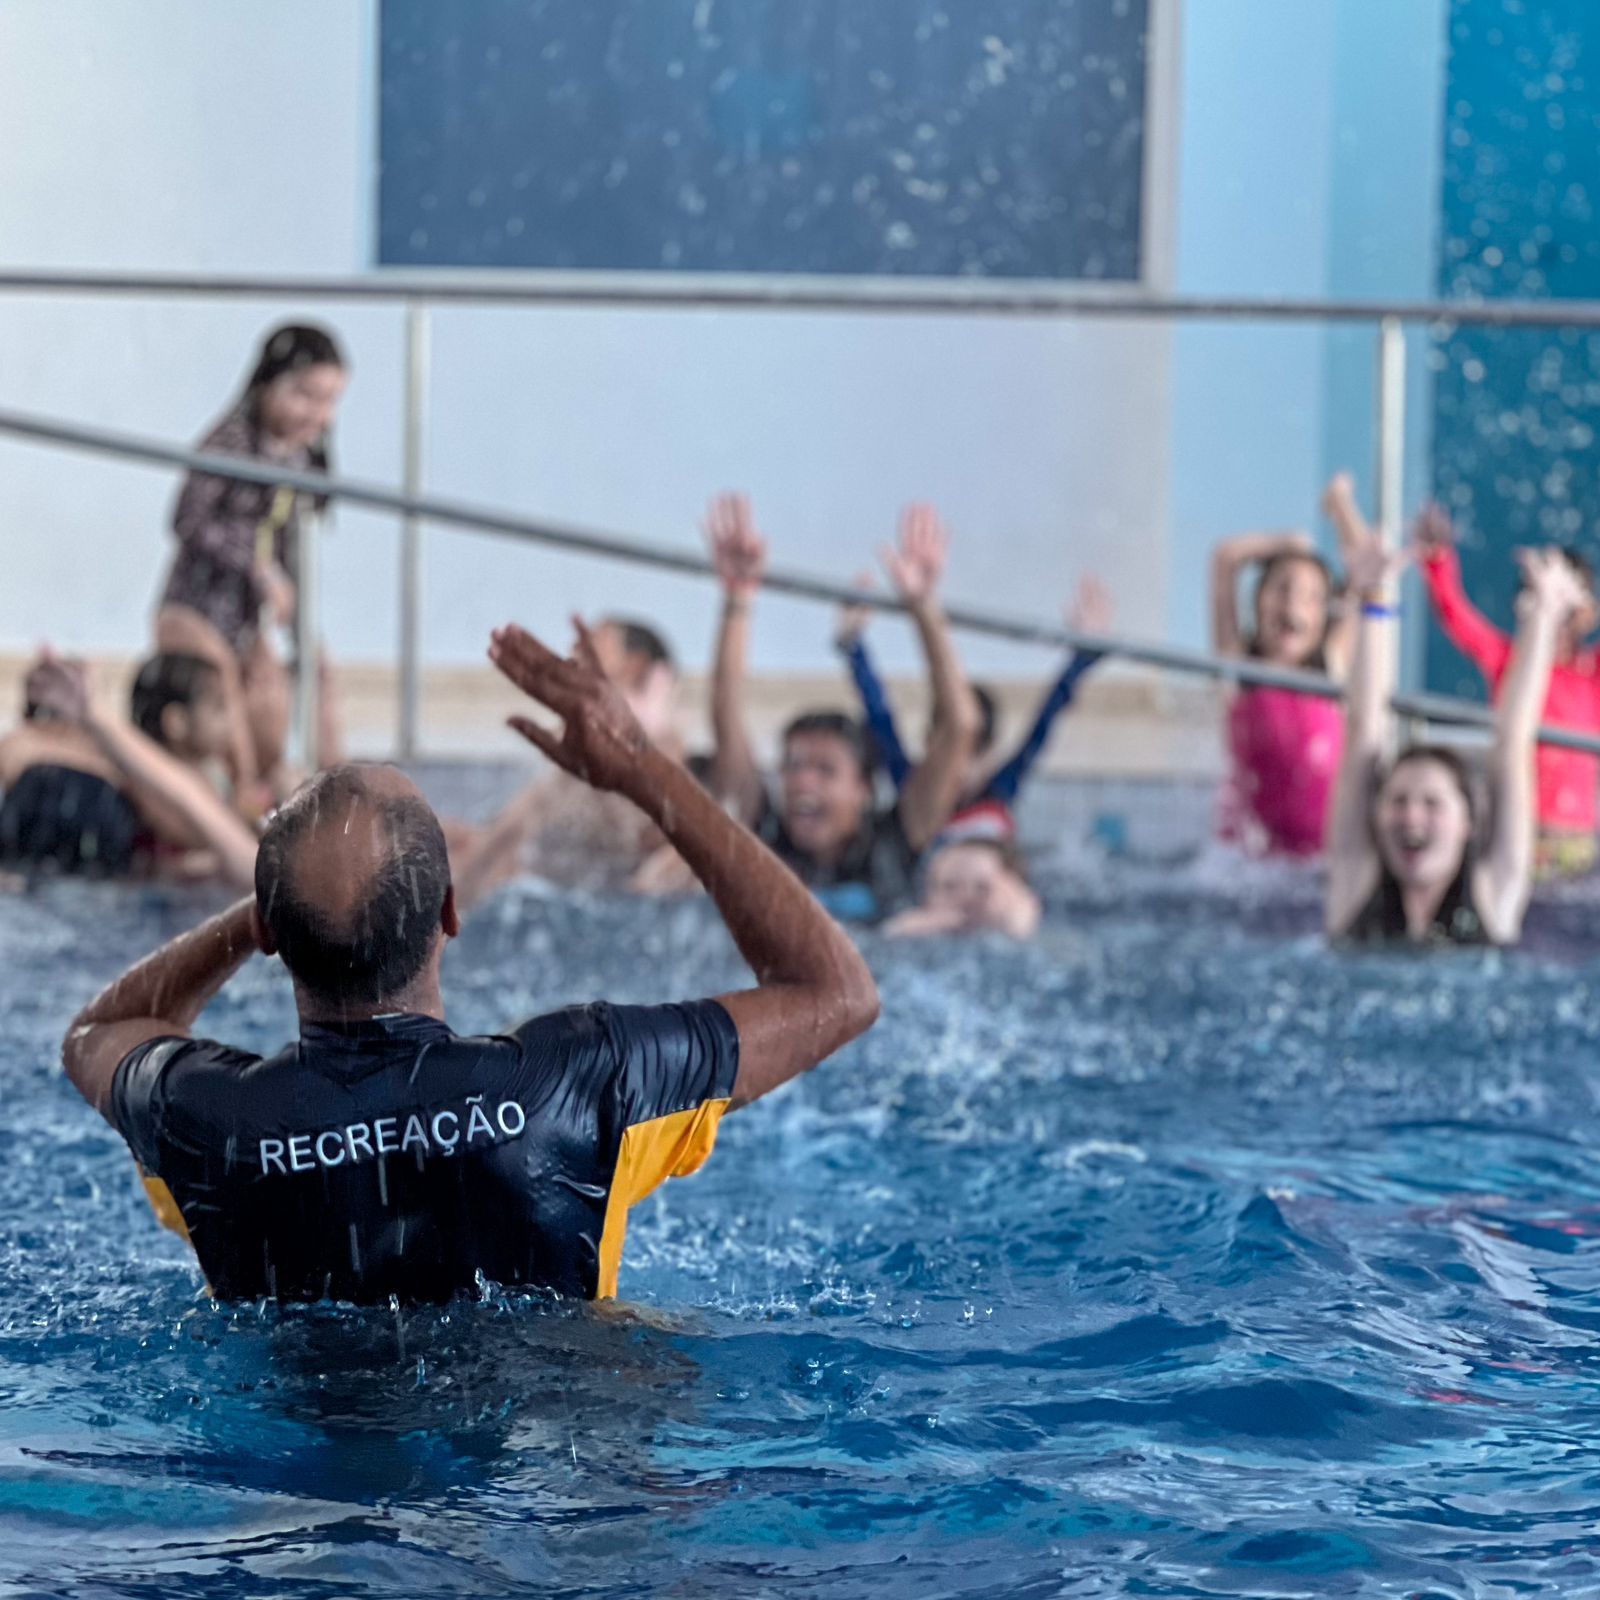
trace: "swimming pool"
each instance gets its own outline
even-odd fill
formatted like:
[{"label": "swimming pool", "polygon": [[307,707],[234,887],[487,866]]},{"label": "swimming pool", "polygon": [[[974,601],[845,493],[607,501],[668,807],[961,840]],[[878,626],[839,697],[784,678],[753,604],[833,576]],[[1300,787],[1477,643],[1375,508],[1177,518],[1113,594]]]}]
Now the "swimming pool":
[{"label": "swimming pool", "polygon": [[[883,1025],[819,1073],[727,1123],[711,1164],[635,1212],[621,1286],[639,1310],[505,1301],[401,1314],[211,1308],[179,1242],[155,1230],[119,1141],[74,1099],[53,1060],[64,1017],[130,953],[191,922],[204,902],[176,894],[64,887],[0,900],[0,1078],[10,1110],[0,1126],[0,1588],[78,1595],[1262,1595],[1600,1593],[1600,1111],[1595,1086],[1600,1027],[1581,938],[1596,923],[1594,896],[1571,890],[1532,921],[1534,954],[1409,960],[1335,958],[1315,939],[1315,885],[1303,875],[1212,864],[1171,872],[1118,864],[1066,874],[1038,949],[868,945],[886,998]],[[649,907],[516,890],[487,905],[448,959],[454,1022],[475,1030],[602,990],[627,1000],[712,991],[738,979],[735,957],[704,906]],[[246,1043],[278,1041],[291,1024],[287,983],[258,963],[215,1006],[207,1022]]]}]

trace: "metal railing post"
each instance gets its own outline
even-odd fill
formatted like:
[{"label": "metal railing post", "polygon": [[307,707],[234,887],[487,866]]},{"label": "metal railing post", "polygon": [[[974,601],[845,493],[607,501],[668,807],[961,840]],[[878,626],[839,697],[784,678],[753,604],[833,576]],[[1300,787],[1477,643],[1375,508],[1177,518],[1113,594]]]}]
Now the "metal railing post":
[{"label": "metal railing post", "polygon": [[[1405,449],[1406,441],[1406,348],[1404,324],[1396,317],[1387,316],[1380,320],[1377,344],[1376,423],[1376,502],[1378,534],[1386,550],[1397,550],[1402,542]],[[1415,743],[1423,736],[1423,726],[1416,717],[1400,715],[1400,731],[1403,743]],[[1404,616],[1396,623],[1399,632],[1396,648],[1403,653],[1406,637]]]},{"label": "metal railing post", "polygon": [[[420,699],[420,620],[422,569],[421,519],[412,511],[402,518],[400,545],[398,758],[412,760],[418,751]],[[415,301],[407,303],[405,321],[405,376],[402,480],[407,497],[420,496],[424,466],[425,420],[428,381],[430,324],[427,306]]]},{"label": "metal railing post", "polygon": [[291,750],[292,762],[304,770],[313,771],[321,765],[320,730],[321,689],[320,676],[320,550],[324,519],[332,515],[331,503],[323,513],[312,511],[299,521],[295,635],[296,670]]},{"label": "metal railing post", "polygon": [[1386,548],[1397,549],[1401,536],[1405,440],[1406,345],[1403,324],[1395,317],[1384,317],[1380,323],[1378,341],[1376,501],[1379,531]]}]

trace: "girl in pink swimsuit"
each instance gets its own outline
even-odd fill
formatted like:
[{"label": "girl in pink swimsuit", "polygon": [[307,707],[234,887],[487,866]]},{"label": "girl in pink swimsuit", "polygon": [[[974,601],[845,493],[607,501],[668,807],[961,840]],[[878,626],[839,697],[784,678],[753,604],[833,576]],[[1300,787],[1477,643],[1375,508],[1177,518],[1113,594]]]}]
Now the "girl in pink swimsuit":
[{"label": "girl in pink swimsuit", "polygon": [[[1343,748],[1344,718],[1341,703],[1281,689],[1243,687],[1234,693],[1226,715],[1230,770],[1223,792],[1220,823],[1222,837],[1257,855],[1315,856],[1321,853],[1327,816]],[[1337,592],[1332,573],[1304,532],[1244,535],[1223,542],[1214,553],[1212,575],[1213,647],[1219,655],[1253,657],[1272,665],[1324,673],[1341,681],[1348,658],[1348,630],[1336,606]],[[1322,502],[1345,547],[1359,524],[1349,475],[1340,473],[1329,485]],[[1237,601],[1240,576],[1249,568],[1258,568],[1252,631],[1247,635],[1240,626]]]}]

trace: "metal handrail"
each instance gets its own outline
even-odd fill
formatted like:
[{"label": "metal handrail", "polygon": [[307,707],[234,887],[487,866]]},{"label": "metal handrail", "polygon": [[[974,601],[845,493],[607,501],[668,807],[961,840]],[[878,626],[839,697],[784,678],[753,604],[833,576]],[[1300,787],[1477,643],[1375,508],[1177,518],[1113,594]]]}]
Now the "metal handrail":
[{"label": "metal handrail", "polygon": [[[0,408],[0,432],[39,442],[314,494],[394,513],[410,519],[443,523],[530,543],[578,551],[695,576],[715,576],[714,565],[704,553],[629,536],[529,518],[434,495],[416,495],[379,485],[179,446],[111,430],[90,428]],[[1279,688],[1326,699],[1341,699],[1343,687],[1323,675],[1126,638],[1082,633],[1067,627],[970,607],[952,606],[945,612],[951,627],[1015,642],[1097,651],[1161,669],[1253,686]],[[763,580],[766,589],[802,598],[891,612],[906,610],[900,600],[794,570],[770,569]],[[1468,726],[1493,727],[1493,712],[1479,704],[1429,695],[1397,695],[1391,703],[1399,715]],[[1600,755],[1600,737],[1541,727],[1539,742]]]},{"label": "metal handrail", "polygon": [[1212,296],[1160,296],[1114,286],[1102,288],[1035,280],[991,280],[767,276],[736,274],[685,275],[605,272],[380,272],[358,275],[298,276],[0,270],[0,293],[184,295],[244,298],[351,299],[451,303],[657,308],[750,309],[925,314],[1003,314],[1273,321],[1374,322],[1385,319],[1458,325],[1600,327],[1600,301],[1458,300],[1340,301]]}]

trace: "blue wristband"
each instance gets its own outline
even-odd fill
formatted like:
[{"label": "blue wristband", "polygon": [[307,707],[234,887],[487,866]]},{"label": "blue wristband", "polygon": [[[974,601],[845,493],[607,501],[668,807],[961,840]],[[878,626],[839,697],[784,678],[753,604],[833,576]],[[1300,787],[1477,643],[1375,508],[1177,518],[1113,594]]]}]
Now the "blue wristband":
[{"label": "blue wristband", "polygon": [[1399,616],[1399,606],[1375,602],[1364,602],[1361,607],[1361,614],[1364,618],[1377,619],[1393,619]]}]

